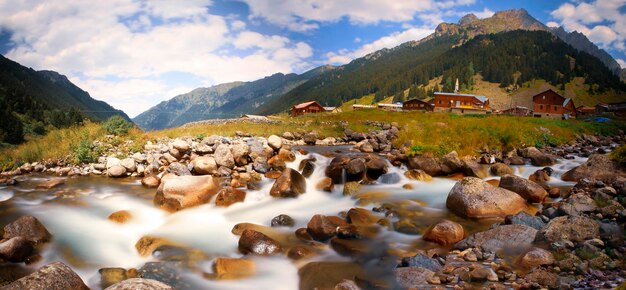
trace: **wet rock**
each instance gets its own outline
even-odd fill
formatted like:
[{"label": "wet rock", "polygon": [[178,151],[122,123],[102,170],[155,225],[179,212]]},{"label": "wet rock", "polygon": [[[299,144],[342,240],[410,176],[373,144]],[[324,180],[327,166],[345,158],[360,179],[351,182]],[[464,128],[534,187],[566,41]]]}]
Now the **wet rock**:
[{"label": "wet rock", "polygon": [[155,188],[159,186],[161,181],[161,180],[158,176],[153,174],[149,174],[149,175],[144,176],[141,181],[142,185],[148,188]]},{"label": "wet rock", "polygon": [[458,172],[463,169],[463,164],[461,160],[460,160],[457,152],[456,151],[452,151],[442,157],[441,161],[441,165],[443,173],[443,174],[448,175],[453,173]]},{"label": "wet rock", "polygon": [[490,170],[492,174],[497,176],[501,176],[509,174],[513,174],[514,172],[513,168],[503,163],[494,163],[490,168]]},{"label": "wet rock", "polygon": [[19,263],[27,261],[27,259],[35,254],[35,249],[33,246],[32,242],[23,237],[19,236],[5,240],[0,243],[0,260],[8,261],[15,263]]},{"label": "wet rock", "polygon": [[517,248],[522,249],[525,247],[530,247],[532,244],[538,231],[534,228],[523,225],[502,225],[486,231],[476,233],[455,244],[455,248],[459,249],[474,248],[481,248],[485,251],[494,252],[501,249],[510,248]]},{"label": "wet rock", "polygon": [[565,240],[576,242],[582,242],[589,239],[599,237],[600,233],[600,226],[595,220],[581,216],[563,216],[552,219],[537,235],[537,240],[544,240],[550,242],[555,242]]},{"label": "wet rock", "polygon": [[209,175],[203,176],[170,176],[163,178],[155,196],[154,201],[155,205],[169,211],[177,211],[186,208],[199,205],[208,202],[211,197],[217,193],[218,189],[218,184],[216,179]]},{"label": "wet rock", "polygon": [[344,279],[339,283],[335,285],[334,290],[361,290],[361,289],[354,281],[346,279]]},{"label": "wet rock", "polygon": [[374,148],[373,144],[366,140],[357,143],[356,148],[360,151],[364,153],[372,153],[375,151]]},{"label": "wet rock", "polygon": [[400,182],[401,180],[401,179],[400,175],[395,172],[393,172],[391,173],[384,174],[379,178],[379,182],[383,184],[395,184]]},{"label": "wet rock", "polygon": [[408,167],[411,169],[420,169],[427,173],[428,175],[433,176],[438,176],[442,175],[443,171],[440,164],[436,158],[432,157],[424,157],[418,156],[420,157],[413,157],[409,159]]},{"label": "wet rock", "polygon": [[215,160],[217,165],[232,169],[235,165],[235,161],[230,149],[229,149],[228,145],[224,144],[220,144],[215,150],[214,157]]},{"label": "wet rock", "polygon": [[361,158],[356,158],[351,160],[347,163],[345,167],[346,177],[346,181],[350,182],[351,181],[358,181],[362,180],[365,176],[366,171],[367,169],[365,161]]},{"label": "wet rock", "polygon": [[267,142],[268,140],[268,145],[273,149],[277,151],[282,147],[282,140],[279,136],[273,135],[272,135],[268,137]]},{"label": "wet rock", "polygon": [[116,178],[125,177],[126,175],[127,169],[124,167],[120,165],[115,165],[107,169],[107,174],[109,177]]},{"label": "wet rock", "polygon": [[343,176],[344,168],[348,162],[350,162],[351,158],[346,156],[338,156],[333,158],[330,163],[325,170],[325,173],[327,177],[331,178],[334,184],[338,184],[343,183]]},{"label": "wet rock", "polygon": [[132,218],[132,214],[129,211],[125,210],[121,210],[113,213],[108,216],[108,219],[114,222],[119,223],[121,224],[126,222]]},{"label": "wet rock", "polygon": [[401,264],[402,267],[418,267],[427,269],[434,272],[438,271],[443,267],[436,259],[430,258],[422,254],[418,254],[412,257],[406,257],[402,259]]},{"label": "wet rock", "polygon": [[514,175],[508,174],[501,177],[499,185],[500,187],[514,192],[518,194],[530,202],[534,202],[536,203],[543,202],[548,195],[548,193],[543,187],[536,183],[521,177],[516,176]]},{"label": "wet rock", "polygon": [[113,157],[108,157],[106,160],[106,168],[107,170],[115,166],[121,165],[121,163],[120,159]]},{"label": "wet rock", "polygon": [[556,159],[554,156],[547,154],[542,153],[538,155],[534,155],[530,157],[531,161],[531,164],[535,166],[551,166],[555,164],[556,164]]},{"label": "wet rock", "polygon": [[131,278],[135,277],[128,277],[126,269],[122,268],[102,268],[98,270],[100,277],[100,285],[102,289],[106,288],[122,281]]},{"label": "wet rock", "polygon": [[125,280],[115,284],[105,289],[106,290],[173,290],[173,288],[163,283],[156,280],[151,279],[137,278],[131,278],[126,280]]},{"label": "wet rock", "polygon": [[353,181],[351,181],[344,184],[343,193],[344,196],[351,196],[355,194],[361,190],[362,186],[359,182]]},{"label": "wet rock", "polygon": [[625,177],[626,175],[615,162],[610,159],[608,155],[593,154],[585,163],[568,171],[561,176],[561,179],[565,181],[572,181],[577,182],[584,178],[590,178],[608,183],[612,183],[620,177]]},{"label": "wet rock", "polygon": [[146,262],[138,271],[138,276],[144,279],[149,279],[158,281],[167,285],[171,285],[172,289],[200,289],[199,285],[192,285],[192,282],[186,280],[181,272],[182,262]]},{"label": "wet rock", "polygon": [[506,158],[505,163],[511,165],[525,165],[525,162],[523,158],[519,156],[513,156]]},{"label": "wet rock", "polygon": [[217,194],[215,202],[216,206],[227,207],[235,203],[244,201],[246,196],[246,192],[229,186],[230,187],[225,187],[220,190]]},{"label": "wet rock", "polygon": [[408,178],[412,180],[425,181],[432,181],[432,176],[429,175],[424,171],[420,169],[412,169],[405,172],[404,175]]},{"label": "wet rock", "polygon": [[280,244],[274,240],[267,236],[262,233],[252,230],[247,229],[243,231],[243,232],[239,240],[238,246],[241,253],[246,254],[253,254],[265,256],[270,255],[277,254],[281,252],[282,248]]},{"label": "wet rock", "polygon": [[265,172],[265,177],[271,179],[278,179],[282,174],[282,172],[281,171],[277,171],[273,170],[266,173]]},{"label": "wet rock", "polygon": [[373,158],[366,163],[367,170],[366,173],[367,178],[371,180],[376,180],[382,175],[387,173],[388,171],[387,163],[385,160],[375,157],[377,158]]},{"label": "wet rock", "polygon": [[217,275],[219,280],[223,280],[240,279],[252,276],[256,274],[256,266],[254,260],[244,259],[222,258],[216,258],[214,265],[214,271]]},{"label": "wet rock", "polygon": [[311,256],[315,255],[315,251],[311,248],[306,246],[294,246],[288,251],[287,255],[290,259],[295,260],[299,260],[305,258],[311,257]]},{"label": "wet rock", "polygon": [[170,163],[166,170],[166,172],[179,176],[189,176],[192,174],[191,173],[188,167],[184,164],[177,162],[173,162],[171,163]]},{"label": "wet rock", "polygon": [[48,190],[59,186],[64,184],[65,183],[65,179],[59,178],[53,178],[55,179],[50,179],[42,182],[36,186],[36,189],[43,190]]},{"label": "wet rock", "polygon": [[87,290],[89,289],[78,275],[67,266],[59,261],[45,266],[44,266],[35,272],[25,277],[19,279],[1,288],[8,290],[35,289],[58,290]]},{"label": "wet rock", "polygon": [[518,262],[520,266],[526,269],[533,269],[540,266],[548,265],[552,265],[555,261],[555,259],[552,253],[546,250],[539,248],[535,247],[528,251],[520,257]]},{"label": "wet rock", "polygon": [[[362,266],[351,262],[310,262],[298,270],[299,278],[299,289],[335,289],[333,287],[345,279],[359,279],[363,280],[368,277]],[[323,280],[319,278],[323,276]]]},{"label": "wet rock", "polygon": [[540,269],[535,269],[524,277],[526,281],[533,282],[545,287],[552,289],[558,288],[559,284],[559,276],[553,273]]},{"label": "wet rock", "polygon": [[137,170],[137,166],[134,159],[132,158],[126,158],[122,160],[121,159],[120,165],[126,168],[127,172],[129,172],[131,173],[136,171]]},{"label": "wet rock", "polygon": [[337,227],[349,225],[346,221],[336,216],[332,216],[314,215],[308,223],[307,226],[307,231],[310,236],[314,239],[318,241],[325,241],[335,236],[336,234]]},{"label": "wet rock", "polygon": [[317,140],[317,134],[313,133],[315,132],[312,132],[305,134],[302,138],[305,143],[305,144],[310,145],[315,145],[315,143]]},{"label": "wet rock", "polygon": [[239,166],[244,166],[248,164],[249,160],[250,148],[247,144],[243,143],[235,143],[232,148],[232,154],[236,165]]},{"label": "wet rock", "polygon": [[394,273],[396,277],[396,281],[400,287],[404,288],[413,289],[419,289],[424,287],[428,285],[428,281],[436,274],[432,271],[421,267],[403,267],[394,269]]},{"label": "wet rock", "polygon": [[524,212],[520,212],[519,214],[507,216],[505,219],[505,223],[508,224],[519,224],[529,226],[538,230],[541,230],[545,225],[544,221],[539,217],[537,216],[532,216]]},{"label": "wet rock", "polygon": [[299,167],[303,176],[306,178],[310,177],[313,173],[315,169],[315,164],[314,164],[312,159],[305,159],[304,161],[303,159]]},{"label": "wet rock", "polygon": [[328,192],[332,192],[334,188],[334,184],[332,179],[327,177],[326,178],[322,178],[318,183],[317,182],[316,189]]},{"label": "wet rock", "polygon": [[456,183],[448,195],[446,203],[447,208],[456,214],[464,217],[475,218],[502,217],[519,213],[527,208],[526,201],[517,194],[508,190],[492,186],[478,178],[472,177],[466,177]]},{"label": "wet rock", "polygon": [[468,176],[477,177],[483,179],[488,177],[489,176],[485,169],[477,162],[471,158],[469,157],[463,157],[462,160],[463,168],[463,172]]},{"label": "wet rock", "polygon": [[370,225],[376,223],[380,218],[374,215],[369,211],[365,209],[361,208],[351,208],[347,213],[347,219],[350,224],[359,225]]},{"label": "wet rock", "polygon": [[463,227],[459,224],[455,222],[447,220],[443,220],[428,228],[424,234],[423,237],[424,240],[434,242],[441,245],[448,245],[456,243],[460,241],[464,238],[465,233]]},{"label": "wet rock", "polygon": [[295,222],[290,216],[283,214],[282,214],[275,217],[271,220],[271,226],[274,227],[283,226],[290,227],[294,226]]},{"label": "wet rock", "polygon": [[135,243],[135,247],[138,252],[141,256],[147,256],[151,255],[154,251],[163,246],[176,246],[180,245],[176,243],[163,238],[152,236],[143,236]]},{"label": "wet rock", "polygon": [[290,168],[286,168],[282,173],[280,177],[275,181],[270,191],[270,195],[274,197],[278,197],[283,198],[289,197],[291,198],[296,197],[300,194],[305,193],[306,189],[306,179],[297,171]]},{"label": "wet rock", "polygon": [[216,162],[214,158],[209,156],[199,156],[194,159],[191,164],[193,169],[194,173],[202,175],[211,174],[213,174],[217,171],[218,167]]},{"label": "wet rock", "polygon": [[3,237],[5,239],[10,239],[16,237],[21,237],[25,238],[36,245],[50,241],[52,236],[45,227],[39,220],[34,217],[29,215],[25,215],[10,223],[4,227],[3,232],[4,230]]}]

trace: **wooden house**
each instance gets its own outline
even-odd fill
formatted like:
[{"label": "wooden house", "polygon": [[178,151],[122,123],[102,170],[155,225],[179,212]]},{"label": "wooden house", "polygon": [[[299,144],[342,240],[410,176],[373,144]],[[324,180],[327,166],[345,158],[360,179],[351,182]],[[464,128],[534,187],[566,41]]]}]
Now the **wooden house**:
[{"label": "wooden house", "polygon": [[402,111],[403,107],[402,104],[394,104],[382,103],[378,103],[378,108],[387,111]]},{"label": "wooden house", "polygon": [[622,117],[626,117],[626,102],[620,102],[616,103],[601,103],[597,104],[595,108],[597,114],[613,113],[615,116]]},{"label": "wooden house", "polygon": [[580,118],[584,118],[594,116],[596,115],[596,107],[583,106],[579,106],[576,110],[577,115],[576,116]]},{"label": "wooden house", "polygon": [[325,112],[325,111],[324,107],[319,104],[318,102],[314,101],[309,101],[311,102],[300,103],[302,104],[294,105],[291,109],[291,116],[293,117],[305,114],[314,113],[318,113]]},{"label": "wooden house", "polygon": [[324,107],[325,112],[332,113],[337,113],[341,112],[341,109],[337,107]]},{"label": "wooden house", "polygon": [[353,104],[352,106],[353,110],[357,110],[372,109],[376,108],[376,106],[371,105],[367,105]]},{"label": "wooden house", "polygon": [[433,111],[433,105],[423,100],[417,99],[412,99],[404,102],[403,102],[402,106],[402,110],[405,111],[415,110],[424,111]]},{"label": "wooden house", "polygon": [[532,116],[533,111],[529,109],[529,108],[521,106],[515,106],[517,107],[510,108],[503,111],[502,112],[503,115],[520,116]]},{"label": "wooden house", "polygon": [[461,114],[486,114],[491,112],[489,103],[489,99],[484,96],[480,96],[469,94],[434,92],[434,112],[451,112]]},{"label": "wooden house", "polygon": [[564,97],[550,89],[534,96],[533,97],[533,116],[535,117],[557,119],[568,119],[576,116],[576,109],[573,100]]}]

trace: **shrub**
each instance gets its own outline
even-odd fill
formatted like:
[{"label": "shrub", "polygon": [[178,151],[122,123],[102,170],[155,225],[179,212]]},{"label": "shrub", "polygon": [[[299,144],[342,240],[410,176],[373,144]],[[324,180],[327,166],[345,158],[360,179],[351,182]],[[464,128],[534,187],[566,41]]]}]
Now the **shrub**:
[{"label": "shrub", "polygon": [[131,128],[133,128],[133,123],[129,122],[122,117],[118,115],[116,115],[111,117],[106,121],[102,124],[102,126],[108,134],[117,135],[126,135]]},{"label": "shrub", "polygon": [[622,167],[626,167],[626,144],[622,145],[610,153],[610,158],[616,162]]},{"label": "shrub", "polygon": [[83,131],[82,137],[78,145],[73,145],[72,147],[74,163],[78,164],[85,163],[91,163],[96,161],[99,155],[92,144],[90,140],[89,135],[87,131]]}]

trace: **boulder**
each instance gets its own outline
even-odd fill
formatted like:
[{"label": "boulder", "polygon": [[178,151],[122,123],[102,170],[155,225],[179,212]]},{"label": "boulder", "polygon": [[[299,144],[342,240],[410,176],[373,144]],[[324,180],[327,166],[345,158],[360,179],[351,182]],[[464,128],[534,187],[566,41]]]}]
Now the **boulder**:
[{"label": "boulder", "polygon": [[149,174],[149,175],[144,176],[141,181],[142,185],[149,188],[155,188],[159,186],[161,181],[161,180],[158,176],[153,174]]},{"label": "boulder", "polygon": [[433,157],[425,157],[419,156],[417,157],[413,157],[408,159],[408,167],[411,169],[420,169],[427,173],[428,175],[433,176],[439,176],[443,174],[443,169],[442,171],[441,165],[437,159]]},{"label": "boulder", "polygon": [[311,176],[313,173],[315,169],[315,165],[311,159],[305,159],[304,161],[303,159],[299,167],[303,176],[307,178]]},{"label": "boulder", "polygon": [[201,176],[176,176],[170,175],[166,178],[163,178],[154,199],[154,204],[169,211],[177,211],[186,208],[203,204],[209,201],[211,197],[217,193],[218,189],[218,180],[209,175]]},{"label": "boulder", "polygon": [[334,289],[335,285],[336,285],[345,279],[356,279],[367,282],[365,279],[370,277],[363,268],[363,266],[353,262],[335,261],[315,261],[306,264],[298,270],[299,280],[299,289]]},{"label": "boulder", "polygon": [[454,213],[463,217],[474,218],[503,217],[516,214],[526,209],[527,205],[525,200],[517,194],[505,189],[493,186],[478,178],[472,177],[466,177],[456,183],[448,195],[446,203],[447,208]]},{"label": "boulder", "polygon": [[265,256],[281,253],[282,249],[280,244],[274,240],[260,232],[248,229],[243,231],[240,237],[238,245],[239,251],[244,254],[253,254]]},{"label": "boulder", "polygon": [[334,184],[331,178],[326,177],[326,178],[319,179],[321,180],[316,184],[316,189],[328,192],[332,192],[334,188]]},{"label": "boulder", "polygon": [[531,160],[531,164],[535,166],[551,166],[555,164],[556,164],[556,157],[552,155],[542,153],[540,154],[531,156],[530,158]]},{"label": "boulder", "polygon": [[104,290],[173,290],[173,288],[163,283],[156,280],[151,279],[137,278],[130,278],[132,279],[127,279],[110,286]]},{"label": "boulder", "polygon": [[345,182],[343,189],[343,195],[346,196],[351,196],[355,194],[361,190],[363,185],[356,181]]},{"label": "boulder", "polygon": [[548,193],[543,187],[538,184],[534,182],[518,176],[510,174],[508,174],[501,177],[499,185],[500,187],[514,192],[518,194],[528,201],[531,202],[538,203],[543,202],[548,195]]},{"label": "boulder", "polygon": [[581,179],[588,178],[599,180],[609,184],[613,183],[621,177],[626,177],[626,173],[612,160],[610,159],[608,155],[597,154],[593,154],[585,163],[566,172],[560,178],[565,181],[572,181],[577,182]]},{"label": "boulder", "polygon": [[247,144],[243,143],[235,143],[232,148],[232,154],[236,165],[239,166],[244,166],[248,164],[249,160],[250,148]]},{"label": "boulder", "polygon": [[145,257],[150,255],[158,249],[164,246],[182,246],[175,242],[168,240],[164,238],[153,236],[142,236],[135,244],[135,248],[140,255]]},{"label": "boulder", "polygon": [[190,150],[190,146],[189,145],[186,141],[178,139],[177,139],[172,142],[172,147],[182,153],[184,153]]},{"label": "boulder", "polygon": [[423,181],[431,181],[433,177],[429,175],[424,171],[420,169],[410,169],[403,174],[408,178],[412,180]]},{"label": "boulder", "polygon": [[429,283],[427,282],[436,275],[433,271],[420,267],[403,267],[394,269],[394,272],[396,279],[397,284],[403,289],[420,289],[428,287]]},{"label": "boulder", "polygon": [[218,166],[223,166],[231,169],[235,166],[235,162],[234,157],[229,148],[227,144],[221,144],[215,149],[214,158]]},{"label": "boulder", "polygon": [[309,257],[315,255],[315,251],[310,247],[306,246],[295,246],[288,250],[287,257],[293,260],[298,260]]},{"label": "boulder", "polygon": [[283,226],[290,227],[294,226],[295,222],[290,216],[283,214],[282,214],[275,217],[271,220],[271,226],[274,227]]},{"label": "boulder", "polygon": [[305,134],[302,138],[305,143],[305,144],[310,145],[315,145],[315,144],[317,140],[317,135],[313,132]]},{"label": "boulder", "polygon": [[59,178],[53,178],[55,179],[50,179],[42,182],[37,185],[36,188],[37,189],[44,190],[48,190],[64,184],[65,183],[65,179]]},{"label": "boulder", "polygon": [[460,160],[457,152],[456,151],[452,151],[442,157],[441,160],[441,167],[444,175],[448,175],[453,173],[458,172],[463,169],[463,164],[461,160]]},{"label": "boulder", "polygon": [[318,241],[325,241],[335,236],[336,234],[337,227],[343,226],[347,226],[348,224],[345,220],[335,216],[314,215],[308,223],[307,226],[307,231],[310,236],[314,239]]},{"label": "boulder", "polygon": [[506,164],[513,165],[525,165],[525,162],[523,158],[518,156],[510,156],[512,157],[508,157],[505,161]]},{"label": "boulder", "polygon": [[280,177],[275,181],[270,191],[270,195],[274,197],[279,197],[283,198],[288,197],[296,197],[300,194],[305,193],[306,189],[306,179],[299,172],[295,170],[290,168],[286,168],[282,173]]},{"label": "boulder", "polygon": [[535,247],[523,254],[519,259],[518,264],[522,267],[526,269],[533,269],[539,267],[539,266],[550,265],[554,263],[555,259],[552,253],[546,250],[539,248]]},{"label": "boulder", "polygon": [[462,167],[465,174],[465,175],[469,176],[476,177],[483,179],[488,177],[489,176],[485,169],[477,162],[471,158],[469,157],[464,157],[462,160]]},{"label": "boulder", "polygon": [[177,162],[173,162],[171,163],[170,163],[166,170],[166,172],[171,173],[178,176],[187,176],[191,175],[191,173],[187,165]]},{"label": "boulder", "polygon": [[382,175],[387,173],[388,172],[388,168],[387,163],[384,159],[376,157],[377,158],[371,158],[366,164],[367,169],[366,174],[368,179],[372,180],[376,180]]},{"label": "boulder", "polygon": [[120,165],[115,165],[107,169],[107,176],[114,178],[118,178],[126,176],[127,169],[124,166]]},{"label": "boulder", "polygon": [[560,278],[557,274],[541,269],[536,269],[529,273],[524,276],[526,281],[532,282],[538,284],[542,286],[546,289],[558,289],[560,282]]},{"label": "boulder", "polygon": [[132,158],[126,158],[122,160],[121,159],[120,165],[126,168],[127,172],[129,172],[131,173],[136,171],[137,169],[136,163],[134,159]]},{"label": "boulder", "polygon": [[25,238],[36,245],[50,241],[52,236],[45,227],[39,220],[34,217],[29,215],[25,215],[10,223],[5,226],[3,230],[3,239],[10,239],[16,237],[21,237]]},{"label": "boulder", "polygon": [[254,260],[245,259],[223,258],[216,258],[214,265],[214,271],[218,279],[223,280],[241,279],[246,277],[253,276],[256,272],[256,266]]},{"label": "boulder", "polygon": [[5,240],[0,243],[0,260],[9,261],[9,262],[18,263],[25,262],[30,257],[35,254],[35,249],[33,246],[32,242],[25,238],[20,236]]},{"label": "boulder", "polygon": [[490,170],[492,174],[498,176],[502,176],[508,174],[512,174],[514,173],[513,169],[509,166],[503,163],[494,163],[490,168]]},{"label": "boulder", "polygon": [[534,228],[523,225],[501,225],[486,231],[476,233],[455,244],[455,248],[463,250],[469,248],[481,248],[485,251],[491,252],[495,252],[501,249],[521,249],[531,246],[538,231]]},{"label": "boulder", "polygon": [[274,135],[270,135],[267,140],[270,147],[276,151],[278,151],[282,146],[282,139],[278,136]]},{"label": "boulder", "polygon": [[325,168],[325,173],[327,177],[331,178],[334,184],[339,184],[343,183],[343,174],[344,168],[347,163],[351,161],[351,157],[341,155],[332,159],[329,165]]},{"label": "boulder", "polygon": [[431,258],[422,254],[418,254],[412,257],[406,257],[402,259],[401,264],[402,267],[419,267],[427,269],[435,272],[441,270],[442,266],[437,259]]},{"label": "boulder", "polygon": [[548,181],[550,180],[550,176],[546,171],[541,169],[542,170],[538,170],[531,175],[530,175],[528,179],[533,182],[540,184],[544,184]]},{"label": "boulder", "polygon": [[528,214],[525,212],[520,212],[519,214],[507,216],[505,219],[505,224],[520,224],[532,227],[538,230],[541,230],[545,225],[545,223],[540,216],[532,216]]},{"label": "boulder", "polygon": [[244,201],[246,196],[246,192],[229,186],[221,189],[217,194],[215,202],[217,206],[227,207],[235,203]]},{"label": "boulder", "polygon": [[194,158],[191,164],[192,164],[193,172],[200,175],[213,174],[217,171],[218,167],[216,162],[214,158],[209,156],[201,156]]},{"label": "boulder", "polygon": [[362,180],[365,176],[366,171],[367,169],[365,161],[361,158],[356,158],[351,160],[347,163],[345,167],[346,177],[346,181],[350,182],[351,181],[358,181]]},{"label": "boulder", "polygon": [[89,289],[78,275],[67,266],[60,261],[44,266],[35,272],[29,275],[19,279],[1,288],[4,290],[41,289],[52,290],[87,290]]},{"label": "boulder", "polygon": [[555,242],[564,240],[568,240],[574,242],[582,242],[591,239],[596,238],[600,236],[600,225],[595,220],[581,216],[562,216],[553,219],[541,230],[537,236],[538,241],[544,240],[550,242]]},{"label": "boulder", "polygon": [[460,241],[464,238],[465,233],[463,227],[459,224],[455,222],[447,220],[443,220],[428,228],[424,234],[423,237],[424,240],[434,242],[441,245],[448,245],[456,243]]},{"label": "boulder", "polygon": [[126,222],[132,218],[132,214],[129,211],[125,210],[122,210],[114,212],[108,216],[108,219],[114,222],[119,223],[121,224]]},{"label": "boulder", "polygon": [[112,167],[115,166],[121,165],[121,160],[115,157],[107,157],[106,160],[106,168],[107,170]]}]

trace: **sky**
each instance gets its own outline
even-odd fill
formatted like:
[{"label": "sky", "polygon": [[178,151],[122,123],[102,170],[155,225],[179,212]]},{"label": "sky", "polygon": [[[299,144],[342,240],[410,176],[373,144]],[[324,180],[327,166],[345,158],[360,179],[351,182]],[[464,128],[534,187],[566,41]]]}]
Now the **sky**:
[{"label": "sky", "polygon": [[579,31],[614,57],[622,67],[626,67],[626,0],[532,0],[528,1],[514,0],[267,0],[120,0],[94,1],[65,0],[0,0],[0,54],[36,70],[53,70],[63,74],[93,97],[105,101],[133,117],[162,101],[198,88],[234,81],[251,81],[276,73],[301,73],[324,64],[340,65],[379,49],[393,47],[410,40],[418,40],[430,34],[440,22],[456,23],[464,14],[473,13],[480,18],[490,17],[497,11],[523,8],[540,21],[550,26],[562,26],[568,31]]}]

